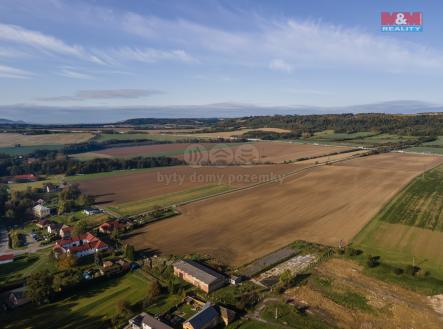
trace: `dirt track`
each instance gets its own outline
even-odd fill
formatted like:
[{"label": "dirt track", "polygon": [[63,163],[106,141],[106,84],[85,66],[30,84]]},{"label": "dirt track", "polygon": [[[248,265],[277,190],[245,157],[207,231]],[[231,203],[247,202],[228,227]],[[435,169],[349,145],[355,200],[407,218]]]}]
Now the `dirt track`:
[{"label": "dirt track", "polygon": [[156,249],[166,254],[179,254],[198,253],[211,255],[226,263],[237,265],[244,264],[299,239],[332,245],[336,245],[340,239],[348,241],[403,187],[420,172],[437,164],[442,158],[397,154],[387,154],[348,161],[337,165],[319,167],[285,179],[283,183],[271,183],[249,190],[230,194],[195,203],[182,207],[183,215],[142,228],[128,241],[140,249],[149,248]]}]

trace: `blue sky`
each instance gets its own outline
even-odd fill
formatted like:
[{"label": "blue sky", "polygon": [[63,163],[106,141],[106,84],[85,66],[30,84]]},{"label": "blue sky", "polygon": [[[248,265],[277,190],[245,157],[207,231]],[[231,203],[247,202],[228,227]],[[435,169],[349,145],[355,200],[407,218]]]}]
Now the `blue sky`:
[{"label": "blue sky", "polygon": [[[244,0],[220,1],[202,0],[182,1],[148,0],[71,1],[55,0],[1,0],[0,8],[0,116],[16,119],[28,115],[31,121],[62,121],[66,110],[74,122],[76,115],[84,121],[99,116],[101,121],[118,119],[127,116],[150,116],[155,107],[155,116],[170,115],[172,110],[182,112],[174,116],[186,116],[186,106],[206,107],[205,115],[217,116],[218,104],[240,107],[284,108],[301,106],[320,107],[336,107],[392,101],[411,100],[443,105],[443,64],[442,21],[443,4],[438,1],[345,1],[278,1]],[[423,11],[424,31],[420,33],[380,33],[380,11]]]}]

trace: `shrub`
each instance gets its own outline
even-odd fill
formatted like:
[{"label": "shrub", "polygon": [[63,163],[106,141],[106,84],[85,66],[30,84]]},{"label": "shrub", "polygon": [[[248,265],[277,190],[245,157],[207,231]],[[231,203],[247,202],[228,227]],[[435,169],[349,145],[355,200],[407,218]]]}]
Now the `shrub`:
[{"label": "shrub", "polygon": [[369,255],[368,257],[367,264],[368,267],[371,268],[378,267],[376,266],[380,265],[380,256],[373,256]]},{"label": "shrub", "polygon": [[393,271],[396,275],[400,275],[404,273],[404,270],[401,268],[397,268],[397,267],[393,269]]}]

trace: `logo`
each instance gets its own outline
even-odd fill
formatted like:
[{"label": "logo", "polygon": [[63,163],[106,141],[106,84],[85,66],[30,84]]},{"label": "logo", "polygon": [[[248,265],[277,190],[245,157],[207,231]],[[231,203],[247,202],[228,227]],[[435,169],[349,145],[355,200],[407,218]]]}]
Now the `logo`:
[{"label": "logo", "polygon": [[422,32],[423,28],[423,21],[422,12],[381,12],[381,32]]}]

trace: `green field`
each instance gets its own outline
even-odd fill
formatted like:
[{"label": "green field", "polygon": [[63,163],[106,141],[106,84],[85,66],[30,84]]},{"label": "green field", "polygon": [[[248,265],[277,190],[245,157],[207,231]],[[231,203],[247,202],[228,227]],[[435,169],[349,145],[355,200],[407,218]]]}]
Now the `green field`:
[{"label": "green field", "polygon": [[48,248],[42,249],[37,252],[33,254],[29,254],[18,256],[14,262],[6,264],[0,265],[0,285],[17,280],[24,278],[33,272],[45,269],[49,269],[53,268],[53,264],[49,260],[48,254],[49,254],[51,248],[49,246]]},{"label": "green field", "polygon": [[206,186],[189,189],[184,191],[167,194],[151,198],[144,200],[140,200],[132,202],[124,203],[108,207],[112,211],[118,213],[121,215],[131,215],[140,213],[151,209],[155,206],[161,206],[163,207],[196,199],[228,191],[233,188],[223,185],[208,185]]},{"label": "green field", "polygon": [[34,145],[36,146],[32,146],[10,147],[0,147],[0,154],[6,154],[14,156],[19,155],[24,155],[32,153],[38,150],[60,150],[65,146],[63,145]]},{"label": "green field", "polygon": [[443,231],[443,164],[429,171],[418,177],[412,182],[399,194],[395,198],[383,211],[379,216],[380,220],[391,223],[398,223],[433,230]]},{"label": "green field", "polygon": [[99,282],[85,291],[80,291],[73,296],[47,305],[39,306],[31,304],[24,306],[19,309],[5,313],[0,313],[0,319],[1,327],[5,329],[20,328],[37,328],[54,329],[69,328],[76,329],[80,328],[85,329],[90,329],[110,328],[112,327],[109,321],[116,313],[116,306],[117,302],[124,300],[133,305],[141,301],[145,297],[148,280],[139,269],[138,271],[129,273],[122,277]]},{"label": "green field", "polygon": [[443,279],[443,249],[441,245],[443,238],[443,166],[439,166],[418,177],[414,180],[387,205],[382,210],[352,241],[355,246],[364,250],[366,254],[379,255],[382,260],[399,267],[410,265],[414,262],[424,270],[432,272],[432,276]]},{"label": "green field", "polygon": [[358,146],[358,145],[365,146],[375,146],[388,143],[397,143],[403,141],[415,140],[417,138],[413,136],[403,136],[385,133],[373,132],[342,133],[337,133],[332,130],[327,130],[315,133],[314,135],[310,137],[302,140],[308,142],[315,142],[321,144],[330,144],[339,145]]},{"label": "green field", "polygon": [[438,154],[443,155],[443,147],[437,146],[439,147],[425,146],[418,146],[416,147],[412,147],[405,150],[411,152],[425,153],[434,154]]}]

